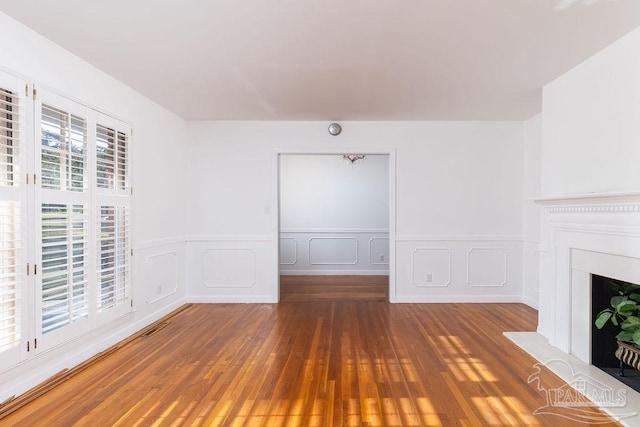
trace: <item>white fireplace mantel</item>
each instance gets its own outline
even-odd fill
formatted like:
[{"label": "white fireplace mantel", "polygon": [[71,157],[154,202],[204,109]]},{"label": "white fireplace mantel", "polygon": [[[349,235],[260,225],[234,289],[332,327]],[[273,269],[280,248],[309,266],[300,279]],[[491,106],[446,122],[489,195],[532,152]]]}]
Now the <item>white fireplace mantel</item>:
[{"label": "white fireplace mantel", "polygon": [[610,192],[536,198],[532,200],[543,207],[540,252],[540,291],[538,332],[547,338],[551,344],[563,351],[577,356],[586,363],[590,362],[585,340],[591,327],[590,305],[585,298],[590,298],[590,273],[606,272],[612,276],[622,280],[636,278],[636,274],[629,274],[629,267],[618,267],[625,264],[635,270],[640,263],[640,192]]},{"label": "white fireplace mantel", "polygon": [[627,204],[634,206],[640,203],[640,192],[612,192],[608,193],[592,193],[558,196],[542,197],[530,199],[532,201],[543,206],[551,207],[554,206],[575,206],[592,205],[596,206],[605,205],[622,205]]}]

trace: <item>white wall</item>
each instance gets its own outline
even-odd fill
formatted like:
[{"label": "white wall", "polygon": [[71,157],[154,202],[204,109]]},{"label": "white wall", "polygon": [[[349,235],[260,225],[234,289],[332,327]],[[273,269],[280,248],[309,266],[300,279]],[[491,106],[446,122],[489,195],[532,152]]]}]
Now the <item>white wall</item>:
[{"label": "white wall", "polygon": [[351,163],[340,155],[293,155],[282,154],[279,159],[280,195],[280,274],[388,274],[389,256],[388,244],[389,212],[389,155],[367,155],[366,159]]},{"label": "white wall", "polygon": [[131,123],[134,132],[132,136],[132,182],[134,190],[132,223],[134,255],[133,297],[135,312],[99,330],[34,357],[14,369],[0,373],[0,401],[14,394],[18,394],[64,368],[69,368],[126,337],[185,302],[184,270],[185,251],[184,236],[185,199],[184,151],[180,148],[185,140],[185,122],[127,87],[0,12],[0,69],[19,76],[29,81]]},{"label": "white wall", "polygon": [[[541,171],[542,196],[556,198],[544,203],[549,206],[543,210],[540,279],[539,332],[567,352],[567,328],[559,329],[558,324],[566,325],[570,311],[571,292],[558,284],[567,282],[571,277],[569,253],[575,248],[603,252],[608,250],[621,255],[637,256],[638,239],[625,241],[623,251],[611,243],[603,245],[566,243],[573,232],[585,231],[584,241],[612,241],[622,237],[622,230],[632,230],[632,235],[638,236],[637,197],[611,193],[640,192],[640,73],[640,29],[636,29],[545,87],[543,93]],[[561,196],[586,194],[582,197],[563,200]]]},{"label": "white wall", "polygon": [[[522,207],[522,123],[511,122],[343,122],[343,133],[337,137],[329,135],[326,122],[191,122],[189,126],[189,152],[193,159],[188,170],[188,274],[189,292],[196,301],[274,301],[278,299],[277,184],[277,153],[374,152],[392,152],[391,180],[395,182],[395,248],[396,286],[391,295],[397,301],[521,301]],[[245,278],[236,281],[234,272],[242,272]],[[212,264],[225,272],[212,274]]]},{"label": "white wall", "polygon": [[543,93],[542,193],[546,196],[553,196],[597,192],[631,191],[640,189],[640,81],[640,54],[640,29],[637,29],[582,63],[545,87]]},{"label": "white wall", "polygon": [[523,302],[535,308],[538,307],[539,260],[540,226],[540,207],[532,200],[540,196],[540,172],[541,166],[540,161],[542,118],[540,114],[523,122],[523,245],[522,286]]},{"label": "white wall", "polygon": [[368,155],[365,160],[360,160],[353,164],[343,159],[341,155],[290,155],[282,154],[280,158],[280,225],[282,230],[303,229],[316,229],[335,230],[360,228],[387,229],[389,220],[388,197],[389,190],[388,169],[388,156],[380,155]]}]

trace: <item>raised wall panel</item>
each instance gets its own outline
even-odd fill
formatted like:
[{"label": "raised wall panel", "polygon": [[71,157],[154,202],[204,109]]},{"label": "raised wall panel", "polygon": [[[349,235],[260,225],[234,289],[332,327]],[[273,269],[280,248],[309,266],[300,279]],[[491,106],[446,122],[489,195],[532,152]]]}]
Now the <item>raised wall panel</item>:
[{"label": "raised wall panel", "polygon": [[309,246],[309,264],[314,265],[354,265],[358,263],[358,241],[356,237],[313,237],[308,240]]},{"label": "raised wall panel", "polygon": [[412,285],[419,287],[448,287],[451,283],[451,253],[448,249],[432,248],[418,248],[413,251],[411,263],[412,275]]},{"label": "raised wall panel", "polygon": [[256,255],[253,249],[235,248],[207,248],[202,254],[202,261],[201,265],[202,271],[202,282],[206,287],[213,288],[232,288],[251,287],[256,284]]},{"label": "raised wall panel", "polygon": [[191,236],[187,242],[187,293],[189,302],[198,303],[273,303],[278,301],[278,243],[267,236],[254,236],[234,238],[234,236],[223,235],[221,236]]},{"label": "raised wall panel", "polygon": [[279,269],[280,274],[309,275],[338,275],[342,274],[375,275],[388,274],[389,268],[389,239],[387,230],[367,229],[339,229],[335,230],[315,229],[303,230],[281,230],[279,252],[280,256]]},{"label": "raised wall panel", "polygon": [[178,286],[178,256],[174,250],[151,255],[146,258],[143,267],[143,276],[145,279],[144,287],[148,289],[146,302],[149,304],[154,303],[168,296],[176,293]]},{"label": "raised wall panel", "polygon": [[446,303],[453,302],[522,302],[522,270],[521,265],[522,243],[515,238],[511,239],[500,236],[467,236],[452,236],[448,239],[442,238],[447,236],[412,236],[396,238],[396,302]]},{"label": "raised wall panel", "polygon": [[295,265],[297,262],[297,242],[295,238],[289,237],[280,237],[280,265]]},{"label": "raised wall panel", "polygon": [[369,263],[373,265],[389,265],[389,237],[371,237],[368,242],[369,256]]},{"label": "raised wall panel", "polygon": [[507,281],[507,252],[502,248],[471,248],[467,254],[467,284],[474,287],[502,287],[506,285]]}]

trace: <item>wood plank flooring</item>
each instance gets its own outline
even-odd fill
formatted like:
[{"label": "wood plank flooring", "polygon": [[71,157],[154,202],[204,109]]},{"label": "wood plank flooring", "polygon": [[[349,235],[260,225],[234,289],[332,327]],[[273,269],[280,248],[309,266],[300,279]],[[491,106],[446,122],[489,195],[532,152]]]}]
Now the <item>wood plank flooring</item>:
[{"label": "wood plank flooring", "polygon": [[319,276],[303,275],[282,275],[280,279],[280,301],[388,301],[388,289],[389,283],[388,276],[378,275],[357,276],[353,275]]},{"label": "wood plank flooring", "polygon": [[[521,304],[392,304],[380,301],[287,301],[276,304],[197,304],[182,311],[154,334],[137,338],[29,404],[0,421],[1,425],[38,426],[357,426],[469,426],[505,425],[528,426],[569,426],[577,423],[555,415],[533,415],[534,411],[546,404],[545,395],[538,390],[538,384],[527,384],[535,361],[505,338],[502,331],[529,331],[535,328],[537,312]],[[551,390],[565,384],[545,369],[539,385]],[[588,415],[603,416],[597,409],[586,408]]]}]

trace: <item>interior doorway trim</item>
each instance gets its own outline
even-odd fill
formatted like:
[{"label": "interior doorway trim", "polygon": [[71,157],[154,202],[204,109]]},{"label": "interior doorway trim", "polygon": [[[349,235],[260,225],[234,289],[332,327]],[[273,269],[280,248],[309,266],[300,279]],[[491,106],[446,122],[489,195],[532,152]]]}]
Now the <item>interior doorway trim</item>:
[{"label": "interior doorway trim", "polygon": [[396,149],[385,149],[360,147],[356,149],[352,148],[344,149],[331,148],[323,149],[275,149],[273,156],[273,168],[272,193],[273,197],[271,203],[273,239],[275,243],[275,256],[273,261],[276,266],[275,271],[276,277],[274,281],[277,288],[274,293],[277,297],[278,302],[280,298],[280,267],[279,263],[280,243],[280,155],[339,155],[350,154],[383,155],[388,156],[388,172],[389,198],[388,202],[389,212],[389,301],[393,303],[397,302],[396,283]]}]

